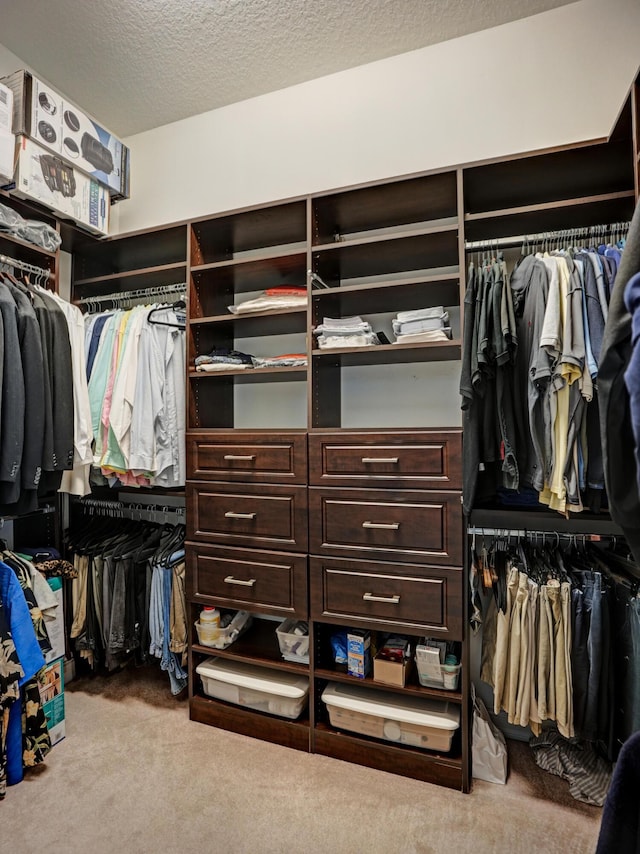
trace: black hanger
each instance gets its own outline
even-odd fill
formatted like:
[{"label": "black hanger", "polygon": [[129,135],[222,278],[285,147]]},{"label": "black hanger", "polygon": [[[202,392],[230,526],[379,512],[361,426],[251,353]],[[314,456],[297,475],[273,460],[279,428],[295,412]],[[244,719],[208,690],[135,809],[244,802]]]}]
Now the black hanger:
[{"label": "black hanger", "polygon": [[158,306],[150,310],[150,311],[147,317],[147,322],[152,325],[159,325],[181,329],[185,329],[185,324],[177,323],[173,323],[168,321],[154,320],[150,319],[155,312],[166,310],[168,308],[178,309],[182,308],[186,308],[186,304],[184,300],[180,300],[168,306]]}]

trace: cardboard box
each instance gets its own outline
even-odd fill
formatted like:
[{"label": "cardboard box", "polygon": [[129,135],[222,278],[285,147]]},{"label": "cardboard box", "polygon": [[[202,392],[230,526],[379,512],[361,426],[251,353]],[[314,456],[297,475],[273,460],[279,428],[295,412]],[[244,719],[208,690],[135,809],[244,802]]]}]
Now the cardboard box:
[{"label": "cardboard box", "polygon": [[394,686],[405,687],[411,668],[411,659],[405,659],[401,662],[387,660],[382,658],[377,654],[373,661],[373,679],[375,681]]},{"label": "cardboard box", "polygon": [[347,651],[348,655],[347,666],[347,670],[349,674],[358,678],[363,679],[369,675],[371,671],[371,636],[369,631],[359,630],[350,630],[347,635]]},{"label": "cardboard box", "polygon": [[47,720],[48,729],[52,744],[56,744],[66,736],[64,692],[64,660],[61,658],[47,665],[41,672],[39,676],[39,684],[41,700]]},{"label": "cardboard box", "polygon": [[129,198],[129,150],[122,142],[75,106],[66,100],[48,85],[23,69],[0,79],[13,93],[13,133],[27,136],[106,187],[115,200]]},{"label": "cardboard box", "polygon": [[65,641],[64,607],[63,598],[63,586],[62,579],[58,577],[54,577],[47,580],[58,602],[55,618],[52,620],[45,620],[45,624],[52,648],[51,652],[45,654],[45,659],[48,664],[59,658],[63,658],[66,652]]},{"label": "cardboard box", "polygon": [[14,195],[39,202],[63,218],[71,219],[79,226],[91,232],[106,235],[109,229],[110,200],[108,190],[96,181],[49,152],[27,137],[21,135],[17,140],[17,161],[14,177],[15,187],[12,191]]},{"label": "cardboard box", "polygon": [[12,131],[13,119],[13,92],[7,87],[0,83],[0,185],[11,182],[14,170],[15,142],[15,138]]}]

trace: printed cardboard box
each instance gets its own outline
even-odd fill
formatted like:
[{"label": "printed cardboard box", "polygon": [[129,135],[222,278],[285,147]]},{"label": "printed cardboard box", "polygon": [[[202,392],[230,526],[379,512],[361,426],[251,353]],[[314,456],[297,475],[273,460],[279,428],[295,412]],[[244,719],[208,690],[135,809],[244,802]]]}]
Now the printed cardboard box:
[{"label": "printed cardboard box", "polygon": [[129,150],[122,142],[75,106],[64,99],[50,86],[23,69],[0,79],[13,92],[14,100],[13,113],[14,133],[29,136],[35,141],[106,187],[115,200],[129,198]]},{"label": "printed cardboard box", "polygon": [[17,163],[14,176],[15,187],[12,191],[14,195],[39,202],[56,213],[61,217],[71,219],[78,225],[92,232],[107,235],[109,230],[110,200],[108,190],[95,180],[74,168],[27,137],[19,136],[17,140]]},{"label": "printed cardboard box", "polygon": [[52,745],[56,744],[64,738],[66,733],[64,691],[64,659],[60,658],[46,666],[39,674],[39,686],[41,701],[47,720],[47,724]]}]

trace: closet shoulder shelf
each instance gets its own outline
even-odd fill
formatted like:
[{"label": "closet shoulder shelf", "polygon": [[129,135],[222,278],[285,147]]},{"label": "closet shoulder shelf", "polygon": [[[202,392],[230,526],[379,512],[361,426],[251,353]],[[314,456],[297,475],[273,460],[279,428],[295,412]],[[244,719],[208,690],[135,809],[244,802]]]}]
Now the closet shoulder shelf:
[{"label": "closet shoulder shelf", "polygon": [[522,215],[530,213],[542,213],[549,211],[574,207],[579,207],[633,198],[635,192],[631,189],[624,191],[556,200],[534,204],[465,214],[464,218],[465,222],[471,222],[489,219],[499,218]]},{"label": "closet shoulder shelf", "polygon": [[420,227],[392,230],[384,229],[379,233],[364,235],[354,238],[349,238],[328,243],[312,244],[313,252],[322,252],[351,247],[394,240],[401,240],[407,238],[458,231],[458,222],[452,222],[432,224],[425,224]]},{"label": "closet shoulder shelf", "polygon": [[209,270],[223,269],[231,267],[255,264],[260,264],[266,261],[274,262],[280,259],[291,259],[306,258],[306,244],[302,244],[293,249],[285,250],[280,246],[255,252],[248,253],[231,258],[208,263],[194,264],[190,267],[192,272],[201,272]]},{"label": "closet shoulder shelf", "polygon": [[[186,262],[182,261],[173,263],[144,267],[125,271],[115,272],[99,276],[75,279],[73,283],[75,287],[105,283],[112,285],[121,280],[126,280],[131,283],[139,279],[140,286],[148,284],[160,285],[170,283],[164,280],[161,274],[177,271],[186,271]],[[171,279],[175,279],[174,275]],[[149,282],[145,281],[149,278]]]},{"label": "closet shoulder shelf", "polygon": [[428,361],[442,361],[457,360],[461,358],[461,341],[457,339],[420,344],[403,344],[371,345],[358,347],[317,349],[312,350],[312,357],[328,360],[335,359],[346,365],[353,365],[406,363]]},{"label": "closet shoulder shelf", "polygon": [[11,253],[9,247],[19,247],[29,253],[30,258],[24,260],[35,260],[44,258],[55,259],[57,255],[57,251],[49,251],[34,244],[12,235],[6,232],[0,232],[0,252],[4,252],[3,244],[7,244],[7,252]]}]

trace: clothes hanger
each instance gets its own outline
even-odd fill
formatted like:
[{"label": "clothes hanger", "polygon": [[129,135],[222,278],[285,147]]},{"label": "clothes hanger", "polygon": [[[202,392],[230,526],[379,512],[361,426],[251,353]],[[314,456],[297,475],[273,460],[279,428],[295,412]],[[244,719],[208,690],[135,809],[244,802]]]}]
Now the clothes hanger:
[{"label": "clothes hanger", "polygon": [[152,308],[147,317],[147,322],[152,325],[156,325],[182,329],[186,329],[186,324],[180,323],[174,323],[169,321],[155,320],[151,319],[153,314],[157,312],[166,310],[168,308],[176,309],[177,308],[186,308],[186,302],[183,300],[179,300],[175,303],[167,305],[160,305]]}]

